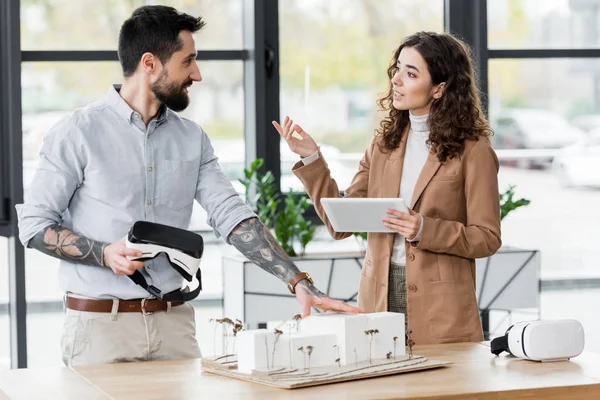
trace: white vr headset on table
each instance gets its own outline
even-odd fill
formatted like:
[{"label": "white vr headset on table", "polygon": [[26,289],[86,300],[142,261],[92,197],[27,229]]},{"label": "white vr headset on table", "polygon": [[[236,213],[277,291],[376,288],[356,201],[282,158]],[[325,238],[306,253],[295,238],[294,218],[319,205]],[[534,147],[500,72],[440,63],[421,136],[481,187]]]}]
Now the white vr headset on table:
[{"label": "white vr headset on table", "polygon": [[509,327],[504,336],[493,339],[491,343],[491,352],[496,355],[505,351],[518,358],[540,361],[552,361],[567,360],[577,356],[583,351],[585,339],[582,325],[576,320],[564,319],[566,320],[544,320],[520,322]]},{"label": "white vr headset on table", "polygon": [[136,249],[144,253],[139,257],[127,257],[133,261],[146,261],[154,258],[161,254],[166,254],[171,266],[176,270],[190,283],[196,275],[199,287],[189,292],[178,290],[163,294],[161,290],[152,285],[148,285],[143,275],[137,270],[129,277],[135,282],[157,298],[168,301],[189,301],[197,297],[202,288],[200,263],[203,252],[203,240],[202,236],[186,230],[147,221],[136,221],[127,235],[126,247]]}]

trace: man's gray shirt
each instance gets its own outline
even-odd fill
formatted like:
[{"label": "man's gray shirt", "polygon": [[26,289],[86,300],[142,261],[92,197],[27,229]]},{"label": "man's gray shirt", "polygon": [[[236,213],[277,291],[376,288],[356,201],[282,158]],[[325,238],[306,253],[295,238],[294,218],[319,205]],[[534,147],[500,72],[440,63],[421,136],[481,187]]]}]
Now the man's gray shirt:
[{"label": "man's gray shirt", "polygon": [[[216,235],[226,238],[240,222],[255,215],[236,192],[220,167],[207,134],[196,124],[163,106],[159,118],[150,122],[147,129],[139,114],[131,109],[118,93],[119,86],[111,86],[104,99],[80,109],[59,122],[45,135],[38,166],[23,204],[17,205],[20,239],[26,247],[31,238],[50,225],[59,224],[78,234],[94,240],[112,243],[124,237],[136,220],[144,220],[187,229],[195,200],[207,211],[207,222],[214,230]],[[89,297],[126,299],[150,297],[148,293],[125,276],[116,275],[109,267],[91,266],[61,260],[59,275],[61,288],[66,291]],[[180,288],[184,282],[180,274],[168,264],[166,257],[159,257],[146,263],[142,272],[149,283],[166,292]]]}]

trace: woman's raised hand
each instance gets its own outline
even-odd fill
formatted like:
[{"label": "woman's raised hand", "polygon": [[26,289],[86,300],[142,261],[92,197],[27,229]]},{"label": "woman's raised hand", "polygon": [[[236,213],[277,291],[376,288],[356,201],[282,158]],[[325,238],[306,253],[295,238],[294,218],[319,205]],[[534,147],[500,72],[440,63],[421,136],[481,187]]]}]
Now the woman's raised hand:
[{"label": "woman's raised hand", "polygon": [[[282,127],[278,122],[274,121],[272,122],[274,127],[275,127],[282,138],[285,139],[291,151],[303,158],[311,156],[318,151],[318,147],[316,143],[309,134],[308,134],[298,125],[293,124],[293,120],[286,116]],[[294,137],[294,133],[300,134],[300,138]]]}]

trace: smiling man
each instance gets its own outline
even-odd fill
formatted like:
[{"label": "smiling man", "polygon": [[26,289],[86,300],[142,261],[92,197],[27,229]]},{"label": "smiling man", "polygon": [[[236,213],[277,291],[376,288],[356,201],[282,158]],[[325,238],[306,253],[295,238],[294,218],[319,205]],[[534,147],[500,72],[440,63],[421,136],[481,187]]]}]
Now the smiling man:
[{"label": "smiling man", "polygon": [[181,288],[184,280],[164,255],[143,263],[128,260],[127,256],[141,256],[140,252],[125,247],[124,238],[134,221],[143,220],[187,229],[195,199],[207,211],[208,221],[218,237],[222,236],[262,269],[278,277],[295,293],[305,316],[312,307],[351,312],[359,310],[327,297],[314,286],[309,276],[299,270],[239,196],[221,170],[207,134],[195,123],[177,115],[189,105],[188,87],[202,79],[196,60],[196,48],[193,34],[204,26],[203,20],[164,6],[146,6],[138,9],[122,25],[119,38],[119,59],[123,70],[124,84],[110,87],[104,99],[77,110],[54,126],[46,136],[40,154],[40,161],[25,203],[18,206],[20,238],[24,245],[60,259],[60,284],[65,293],[66,312],[62,342],[63,360],[67,366],[103,363],[199,357],[200,351],[195,336],[194,308],[189,304],[156,299],[127,277],[138,269],[150,284],[166,293]]}]

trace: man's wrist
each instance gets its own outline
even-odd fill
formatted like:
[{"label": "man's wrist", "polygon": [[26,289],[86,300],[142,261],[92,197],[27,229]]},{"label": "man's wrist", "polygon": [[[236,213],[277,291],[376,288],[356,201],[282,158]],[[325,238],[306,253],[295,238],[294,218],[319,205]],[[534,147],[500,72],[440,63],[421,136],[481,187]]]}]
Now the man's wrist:
[{"label": "man's wrist", "polygon": [[307,282],[311,284],[313,283],[312,279],[308,273],[304,272],[298,272],[288,283],[288,289],[292,294],[296,294],[295,287],[301,282]]},{"label": "man's wrist", "polygon": [[102,246],[101,257],[100,262],[100,266],[106,267],[107,266],[105,262],[106,258],[106,254],[105,253],[107,248],[109,244],[107,243],[103,243]]},{"label": "man's wrist", "polygon": [[319,290],[312,282],[306,279],[302,279],[304,280],[299,281],[295,288],[297,288],[301,286],[305,288],[310,294],[316,296],[320,298],[327,297],[327,295]]}]

